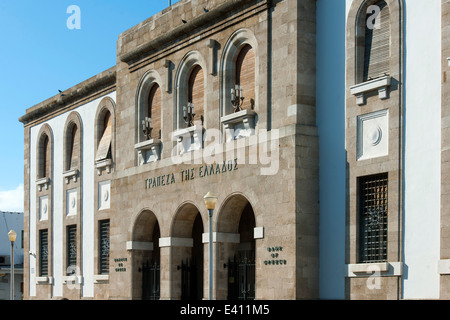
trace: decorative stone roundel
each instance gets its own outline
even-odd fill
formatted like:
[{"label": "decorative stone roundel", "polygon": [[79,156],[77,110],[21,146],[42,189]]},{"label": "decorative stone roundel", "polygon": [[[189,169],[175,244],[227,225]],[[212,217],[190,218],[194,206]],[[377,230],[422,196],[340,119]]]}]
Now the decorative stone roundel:
[{"label": "decorative stone roundel", "polygon": [[109,193],[108,190],[105,190],[103,194],[103,200],[106,202],[107,201],[109,197]]},{"label": "decorative stone roundel", "polygon": [[382,139],[382,129],[378,126],[374,128],[373,127],[369,134],[368,138],[370,142],[371,142],[373,146],[377,146],[381,141]]},{"label": "decorative stone roundel", "polygon": [[74,198],[72,198],[71,201],[71,207],[74,208],[75,208],[76,203],[76,199]]}]

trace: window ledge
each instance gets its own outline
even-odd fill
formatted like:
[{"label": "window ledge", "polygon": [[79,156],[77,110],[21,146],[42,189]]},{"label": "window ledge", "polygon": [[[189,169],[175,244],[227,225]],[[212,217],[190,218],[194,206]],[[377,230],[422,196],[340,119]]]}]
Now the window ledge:
[{"label": "window ledge", "polygon": [[94,283],[104,283],[109,281],[109,275],[107,274],[100,274],[98,275],[94,275]]},{"label": "window ledge", "polygon": [[356,100],[358,105],[363,105],[365,102],[365,94],[372,91],[378,90],[378,94],[379,98],[383,100],[388,98],[388,88],[391,84],[391,76],[384,76],[379,78],[355,85],[350,88],[351,94],[356,96]]},{"label": "window ledge", "polygon": [[154,246],[153,242],[135,241],[129,241],[127,242],[126,243],[126,250],[128,251],[139,250],[148,251],[152,251],[154,250]]},{"label": "window ledge", "polygon": [[138,154],[139,161],[139,165],[141,165],[152,162],[156,162],[156,161],[160,160],[161,150],[161,140],[157,139],[151,139],[135,144],[135,149],[137,150]]},{"label": "window ledge", "polygon": [[62,278],[63,284],[82,284],[83,280],[83,276],[77,275],[73,275],[69,276],[63,276]]},{"label": "window ledge", "polygon": [[109,173],[111,172],[112,160],[110,159],[103,159],[105,160],[96,161],[95,165],[97,170],[97,174],[100,176],[102,174],[102,170],[106,170],[108,174]]},{"label": "window ledge", "polygon": [[203,126],[199,125],[195,125],[190,127],[177,130],[173,134],[177,141],[177,145],[178,149],[177,150],[179,156],[185,153],[191,152],[195,150],[199,150],[203,148]]},{"label": "window ledge", "polygon": [[52,284],[53,280],[53,277],[46,276],[42,276],[40,277],[36,277],[35,282],[36,280],[36,284]]},{"label": "window ledge", "polygon": [[203,127],[199,125],[195,125],[190,127],[176,130],[173,135],[177,138],[187,134],[192,135],[195,133],[193,132],[202,132],[203,128]]},{"label": "window ledge", "polygon": [[344,271],[346,277],[366,277],[375,275],[382,276],[403,276],[403,262],[383,262],[381,263],[371,263],[349,264],[345,265],[345,269]]},{"label": "window ledge", "polygon": [[221,117],[221,122],[224,126],[226,133],[226,140],[227,142],[241,138],[250,136],[255,134],[255,119],[257,115],[256,111],[246,109],[241,111],[234,113]]},{"label": "window ledge", "polygon": [[250,110],[244,109],[244,110],[234,113],[221,117],[221,121],[223,124],[227,124],[236,123],[241,121],[244,119],[249,118],[253,118],[256,116],[256,112],[252,110]]},{"label": "window ledge", "polygon": [[450,273],[450,259],[443,259],[438,261],[438,273],[442,275],[449,275]]},{"label": "window ledge", "polygon": [[48,190],[48,186],[50,185],[50,179],[48,177],[44,177],[46,178],[43,178],[36,180],[36,183],[38,187],[39,191],[42,191],[42,187],[45,187],[46,190]]},{"label": "window ledge", "polygon": [[79,170],[77,169],[72,169],[74,170],[70,170],[63,173],[63,176],[65,179],[66,184],[69,184],[71,177],[75,183],[76,181],[77,183],[78,173],[79,175]]},{"label": "window ledge", "polygon": [[135,149],[140,150],[147,150],[151,149],[155,146],[157,146],[161,144],[161,140],[157,139],[152,139],[148,140],[135,144]]}]

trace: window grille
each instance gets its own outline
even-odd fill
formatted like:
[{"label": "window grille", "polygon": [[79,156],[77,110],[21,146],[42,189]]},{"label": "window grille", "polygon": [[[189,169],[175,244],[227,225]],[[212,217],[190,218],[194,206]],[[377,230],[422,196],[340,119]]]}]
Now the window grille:
[{"label": "window grille", "polygon": [[99,270],[100,274],[109,274],[109,267],[110,245],[110,220],[104,220],[99,222]]},{"label": "window grille", "polygon": [[360,223],[360,263],[383,262],[387,260],[387,235],[388,227],[387,223],[388,205],[388,175],[385,173],[359,178],[359,201]]},{"label": "window grille", "polygon": [[67,229],[67,275],[76,274],[77,254],[76,230],[76,226],[68,226]]},{"label": "window grille", "polygon": [[40,230],[39,233],[39,241],[40,245],[39,260],[40,260],[39,269],[40,276],[48,276],[48,230]]}]

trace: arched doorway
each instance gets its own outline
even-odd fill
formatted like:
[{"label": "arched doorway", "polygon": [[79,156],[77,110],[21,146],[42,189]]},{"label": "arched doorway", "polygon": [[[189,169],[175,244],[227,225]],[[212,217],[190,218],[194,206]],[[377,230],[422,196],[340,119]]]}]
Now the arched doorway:
[{"label": "arched doorway", "polygon": [[224,202],[219,213],[217,226],[218,234],[217,238],[225,239],[222,241],[217,240],[216,249],[218,253],[216,261],[218,265],[224,265],[223,270],[218,269],[217,280],[217,299],[242,300],[253,300],[255,296],[256,273],[255,272],[255,249],[254,229],[256,225],[255,216],[252,205],[244,196],[239,194],[232,196]]},{"label": "arched doorway", "polygon": [[172,283],[173,299],[190,300],[203,300],[204,250],[202,241],[203,229],[203,219],[198,209],[192,204],[186,204],[180,208],[175,216],[172,232],[173,237],[180,245],[172,247],[172,262],[176,265],[176,269]]},{"label": "arched doorway", "polygon": [[132,251],[133,281],[133,299],[154,300],[159,300],[160,296],[160,250],[159,245],[160,231],[159,224],[155,215],[151,211],[145,210],[137,218],[133,227],[132,240],[129,245],[128,249]]}]

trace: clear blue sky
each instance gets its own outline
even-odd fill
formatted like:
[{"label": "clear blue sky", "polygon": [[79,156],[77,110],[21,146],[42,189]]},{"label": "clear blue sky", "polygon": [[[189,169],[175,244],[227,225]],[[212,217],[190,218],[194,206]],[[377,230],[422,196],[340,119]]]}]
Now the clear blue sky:
[{"label": "clear blue sky", "polygon": [[[0,0],[0,28],[1,32],[0,57],[0,122],[0,211],[23,210],[13,203],[21,193],[19,185],[23,184],[24,163],[23,158],[24,141],[23,136],[23,126],[17,119],[25,114],[26,109],[58,93],[58,89],[63,90],[67,89],[115,65],[116,59],[116,45],[119,34],[169,6],[169,0],[134,0],[130,1],[120,0],[43,0],[39,1],[25,0]],[[67,21],[71,16],[66,9],[72,5],[77,5],[81,11],[81,29],[70,30],[67,26]],[[173,5],[179,0],[172,0]]]}]

